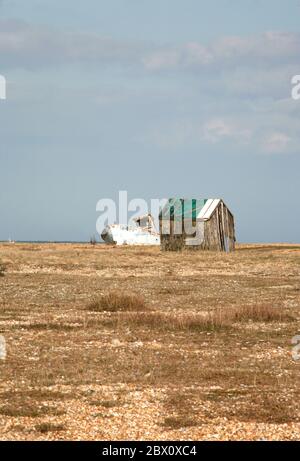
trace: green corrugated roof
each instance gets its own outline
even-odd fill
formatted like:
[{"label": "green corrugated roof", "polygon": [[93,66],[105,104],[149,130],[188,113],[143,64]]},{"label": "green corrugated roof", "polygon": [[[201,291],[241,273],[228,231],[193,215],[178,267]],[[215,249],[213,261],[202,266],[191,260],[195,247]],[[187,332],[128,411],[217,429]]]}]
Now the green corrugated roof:
[{"label": "green corrugated roof", "polygon": [[170,198],[164,207],[160,211],[160,219],[172,219],[176,220],[191,219],[195,220],[208,199],[190,199]]}]

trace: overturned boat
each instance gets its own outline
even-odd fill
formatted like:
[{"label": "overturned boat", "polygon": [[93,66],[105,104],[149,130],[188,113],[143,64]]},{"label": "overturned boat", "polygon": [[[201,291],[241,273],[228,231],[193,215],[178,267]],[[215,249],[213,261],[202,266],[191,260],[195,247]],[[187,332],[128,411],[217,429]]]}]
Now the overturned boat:
[{"label": "overturned boat", "polygon": [[156,229],[153,218],[151,214],[147,214],[139,217],[134,220],[135,224],[134,226],[128,226],[120,224],[114,224],[106,226],[102,232],[101,236],[105,243],[119,245],[160,245],[160,236]]}]

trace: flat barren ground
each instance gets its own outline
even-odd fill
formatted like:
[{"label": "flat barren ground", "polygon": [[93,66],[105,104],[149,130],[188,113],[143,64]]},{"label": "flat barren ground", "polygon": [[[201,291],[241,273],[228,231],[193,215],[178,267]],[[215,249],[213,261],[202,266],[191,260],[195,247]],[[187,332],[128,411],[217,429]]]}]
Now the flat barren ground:
[{"label": "flat barren ground", "polygon": [[6,339],[7,357],[0,361],[0,440],[39,440],[58,439],[81,440],[152,440],[245,440],[300,439],[299,361],[292,358],[292,338],[300,332],[300,245],[241,245],[234,254],[200,253],[163,253],[157,248],[121,248],[75,244],[0,244],[0,261],[5,267],[4,276],[0,277],[0,334]]}]

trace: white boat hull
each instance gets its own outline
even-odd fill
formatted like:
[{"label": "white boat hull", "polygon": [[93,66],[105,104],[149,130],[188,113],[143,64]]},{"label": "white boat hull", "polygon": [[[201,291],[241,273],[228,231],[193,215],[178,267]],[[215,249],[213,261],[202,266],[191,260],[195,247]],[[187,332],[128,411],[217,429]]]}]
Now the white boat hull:
[{"label": "white boat hull", "polygon": [[118,245],[160,245],[160,238],[159,234],[150,232],[146,230],[139,228],[127,228],[123,226],[117,225],[111,225],[106,227],[103,231],[101,235],[102,238],[106,243]]}]

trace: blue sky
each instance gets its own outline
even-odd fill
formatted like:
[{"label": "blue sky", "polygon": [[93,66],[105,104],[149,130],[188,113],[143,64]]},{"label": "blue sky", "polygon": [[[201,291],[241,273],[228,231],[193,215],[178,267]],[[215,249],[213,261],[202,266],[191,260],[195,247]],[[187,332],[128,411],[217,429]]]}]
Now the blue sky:
[{"label": "blue sky", "polygon": [[256,0],[89,0],[83,1],[55,0],[1,0],[0,5],[0,73],[7,78],[7,101],[0,101],[0,240],[10,237],[20,240],[87,240],[95,231],[97,201],[102,198],[117,198],[119,190],[128,190],[129,198],[152,198],[174,196],[199,197],[222,197],[236,216],[237,234],[239,241],[299,242],[300,229],[299,196],[300,146],[300,102],[291,99],[291,77],[300,73],[300,0]]}]

